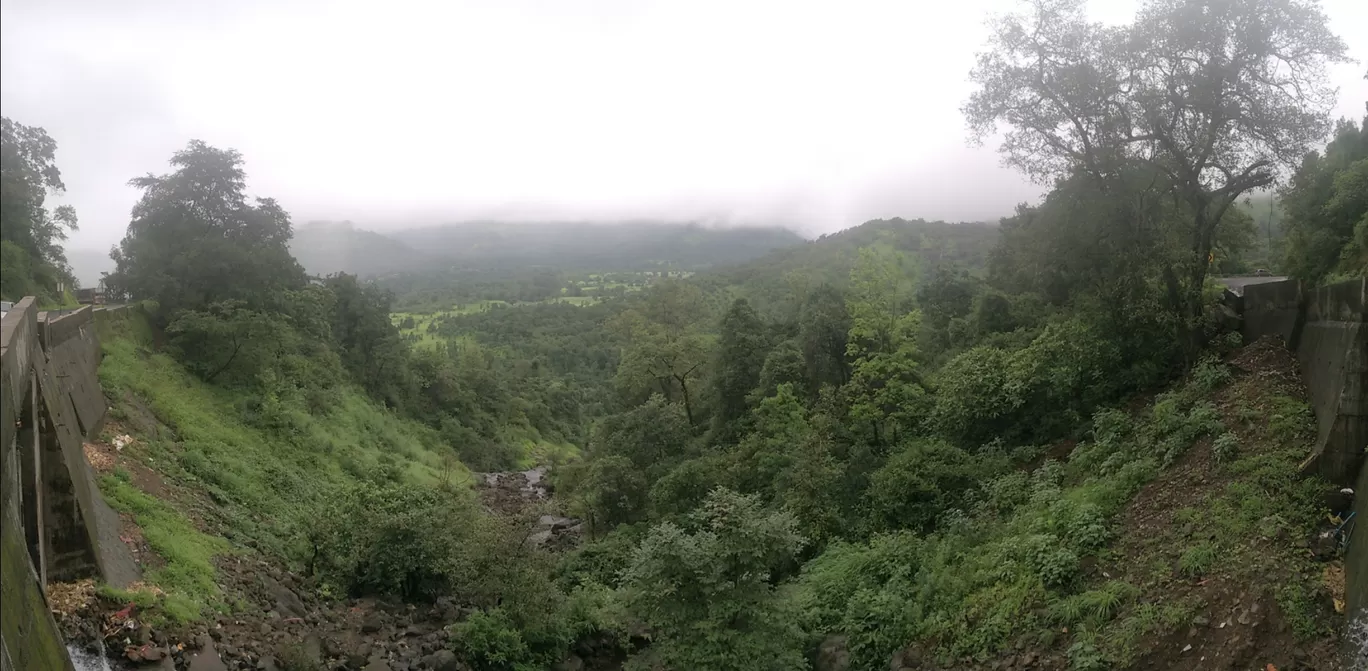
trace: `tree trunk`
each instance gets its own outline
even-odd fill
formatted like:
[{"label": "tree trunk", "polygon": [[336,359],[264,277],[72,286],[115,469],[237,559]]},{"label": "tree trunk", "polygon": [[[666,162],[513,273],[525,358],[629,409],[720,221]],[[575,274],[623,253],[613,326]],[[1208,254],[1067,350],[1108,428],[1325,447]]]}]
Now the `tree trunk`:
[{"label": "tree trunk", "polygon": [[686,417],[690,427],[694,427],[694,418],[691,405],[691,401],[689,391],[687,385],[685,376],[675,376],[681,389],[682,396],[686,412]]},{"label": "tree trunk", "polygon": [[233,362],[236,356],[239,352],[242,346],[240,342],[234,342],[234,349],[225,363],[206,377],[204,382],[212,382],[217,376],[225,371]]},{"label": "tree trunk", "polygon": [[1193,204],[1195,211],[1193,252],[1184,302],[1184,351],[1187,367],[1194,365],[1204,343],[1201,322],[1203,311],[1203,289],[1211,258],[1215,228],[1219,222],[1211,220],[1209,209],[1210,204],[1207,198],[1195,198]]}]

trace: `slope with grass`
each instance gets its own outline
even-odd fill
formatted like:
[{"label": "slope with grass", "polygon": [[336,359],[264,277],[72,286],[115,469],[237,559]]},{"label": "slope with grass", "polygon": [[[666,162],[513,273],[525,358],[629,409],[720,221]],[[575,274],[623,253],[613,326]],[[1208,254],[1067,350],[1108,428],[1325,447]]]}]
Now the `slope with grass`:
[{"label": "slope with grass", "polygon": [[172,621],[186,623],[234,609],[220,587],[216,561],[233,554],[260,555],[280,564],[305,550],[296,546],[301,529],[317,521],[308,516],[327,492],[362,481],[422,485],[446,484],[455,497],[463,494],[471,475],[438,440],[434,431],[382,409],[357,389],[341,388],[335,406],[314,415],[272,397],[259,398],[202,383],[154,345],[152,332],[137,314],[128,320],[102,323],[100,380],[111,403],[109,419],[99,441],[86,447],[93,465],[101,474],[101,490],[129,525],[125,534],[148,570],[146,588],[158,596],[160,610]]},{"label": "slope with grass", "polygon": [[808,565],[789,594],[809,631],[828,634],[822,649],[850,662],[849,668],[885,668],[892,653],[892,669],[1067,669],[1078,671],[1113,669],[1337,669],[1338,615],[1343,599],[1343,563],[1311,543],[1328,524],[1323,501],[1327,483],[1297,473],[1314,437],[1314,425],[1294,359],[1279,342],[1266,338],[1237,351],[1228,362],[1199,365],[1184,384],[1128,411],[1106,410],[1095,416],[1090,439],[1046,452],[1044,461],[987,482],[965,511],[950,513],[939,531],[927,537],[897,534],[876,537],[869,544],[837,545]]}]

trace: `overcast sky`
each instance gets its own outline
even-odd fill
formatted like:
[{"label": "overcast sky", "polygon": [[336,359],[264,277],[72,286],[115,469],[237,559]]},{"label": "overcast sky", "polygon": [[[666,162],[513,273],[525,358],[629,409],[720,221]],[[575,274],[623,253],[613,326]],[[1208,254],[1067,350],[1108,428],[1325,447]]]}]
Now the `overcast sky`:
[{"label": "overcast sky", "polygon": [[[107,248],[121,237],[137,192],[125,185],[132,176],[165,170],[169,155],[194,137],[244,153],[252,194],[274,196],[300,221],[349,218],[371,228],[472,218],[696,218],[791,225],[809,233],[831,232],[877,217],[990,220],[1041,192],[998,164],[993,146],[969,149],[959,107],[970,90],[965,77],[986,34],[985,17],[1014,8],[1013,0],[832,0],[824,3],[795,0],[560,0],[415,1],[283,0],[3,0],[0,18],[0,107],[14,121],[44,127],[59,142],[58,163],[82,223],[68,249]],[[1368,63],[1368,0],[1325,0],[1324,7],[1355,58]],[[1342,93],[1338,114],[1361,117],[1368,90],[1359,64],[1332,71]],[[1095,18],[1113,22],[1128,19],[1136,5],[1128,0],[1093,0]]]}]

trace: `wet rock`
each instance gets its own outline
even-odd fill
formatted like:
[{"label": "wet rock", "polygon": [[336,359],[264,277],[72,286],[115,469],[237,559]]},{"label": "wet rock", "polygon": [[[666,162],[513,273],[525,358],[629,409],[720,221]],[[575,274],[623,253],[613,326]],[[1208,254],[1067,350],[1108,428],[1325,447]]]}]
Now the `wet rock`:
[{"label": "wet rock", "polygon": [[165,659],[169,656],[167,650],[161,647],[148,644],[136,646],[130,646],[125,649],[125,658],[134,663],[155,662],[159,662]]},{"label": "wet rock", "polygon": [[225,666],[215,648],[214,644],[211,642],[190,658],[189,667],[189,671],[227,671],[227,667]]},{"label": "wet rock", "polygon": [[315,634],[310,634],[304,638],[302,647],[305,658],[316,663],[321,662],[322,658],[322,640]]},{"label": "wet rock", "polygon": [[435,652],[424,657],[421,661],[422,666],[433,671],[464,671],[463,665],[457,658],[454,652],[443,649]]},{"label": "wet rock", "polygon": [[364,671],[394,671],[392,667],[382,654],[376,653],[370,657],[368,664],[364,667]]},{"label": "wet rock", "polygon": [[584,661],[576,655],[570,654],[559,662],[553,667],[553,671],[582,671],[585,667]]},{"label": "wet rock", "polygon": [[275,610],[286,617],[302,617],[308,614],[308,610],[295,592],[283,585],[278,581],[265,576],[263,583],[275,604]]},{"label": "wet rock", "polygon": [[382,614],[378,612],[372,612],[365,617],[362,623],[361,628],[361,633],[372,634],[381,630],[384,625],[384,620]]},{"label": "wet rock", "polygon": [[815,671],[846,671],[850,666],[850,656],[846,637],[838,635],[829,635],[820,644],[815,662]]}]

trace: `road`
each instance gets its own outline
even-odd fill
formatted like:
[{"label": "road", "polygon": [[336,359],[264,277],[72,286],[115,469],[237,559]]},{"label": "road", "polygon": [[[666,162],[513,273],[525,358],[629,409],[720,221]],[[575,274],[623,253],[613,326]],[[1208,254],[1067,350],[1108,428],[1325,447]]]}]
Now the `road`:
[{"label": "road", "polygon": [[1213,278],[1216,282],[1225,286],[1237,295],[1242,296],[1245,287],[1251,285],[1282,281],[1289,278],[1285,276],[1235,276],[1231,277],[1221,277]]}]

